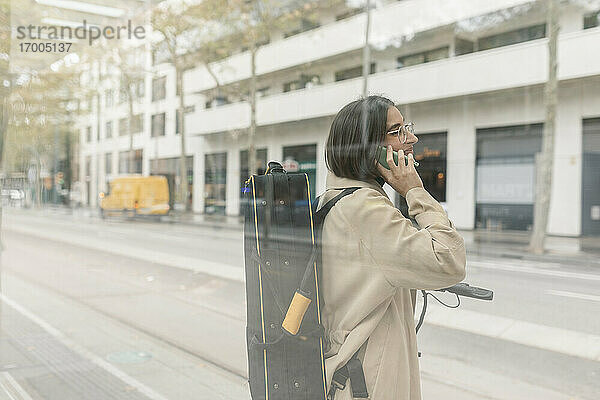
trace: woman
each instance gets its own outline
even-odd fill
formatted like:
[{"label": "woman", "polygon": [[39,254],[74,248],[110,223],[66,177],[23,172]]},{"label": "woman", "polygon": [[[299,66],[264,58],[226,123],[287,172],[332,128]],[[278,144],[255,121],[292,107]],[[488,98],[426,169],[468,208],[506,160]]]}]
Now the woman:
[{"label": "woman", "polygon": [[[345,105],[334,118],[326,145],[326,163],[329,170],[326,183],[327,190],[319,203],[319,208],[346,187],[361,187],[353,193],[341,199],[330,211],[324,222],[322,241],[322,262],[323,320],[328,348],[326,355],[326,376],[330,394],[335,392],[335,400],[347,400],[352,398],[351,382],[344,387],[335,383],[337,389],[331,389],[334,372],[344,366],[355,354],[362,363],[369,398],[373,400],[421,399],[421,391],[414,318],[415,289],[438,289],[456,284],[464,278],[466,258],[464,243],[440,204],[425,190],[413,163],[413,145],[418,139],[391,100],[378,96],[370,96]],[[410,216],[416,219],[420,229],[415,228],[409,219],[403,216],[388,197],[382,187],[385,182],[407,200]],[[388,170],[376,162],[377,150],[380,145],[387,146]],[[393,162],[392,149],[399,152],[399,166]],[[408,156],[408,166],[403,163],[404,155]]]}]

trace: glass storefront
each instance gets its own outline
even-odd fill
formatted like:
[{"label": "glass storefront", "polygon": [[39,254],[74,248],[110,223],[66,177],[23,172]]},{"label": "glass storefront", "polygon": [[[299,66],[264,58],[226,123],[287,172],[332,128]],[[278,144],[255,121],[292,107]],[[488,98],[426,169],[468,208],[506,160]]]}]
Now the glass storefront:
[{"label": "glass storefront", "polygon": [[307,173],[310,181],[310,195],[311,199],[315,199],[316,177],[316,158],[317,144],[306,144],[308,145],[291,146],[283,147],[283,167],[289,172],[294,172]]},{"label": "glass storefront", "polygon": [[[248,150],[241,150],[240,153],[240,197],[240,215],[243,215],[245,203],[244,199],[244,195],[245,181],[249,178],[248,163]],[[267,148],[262,148],[260,149],[256,149],[256,172],[259,176],[265,173],[267,162]]]},{"label": "glass storefront", "polygon": [[533,209],[535,192],[535,154],[541,151],[543,124],[530,124],[514,126],[481,129],[477,129],[476,194],[476,215],[475,228],[506,230],[531,230],[533,222]]},{"label": "glass storefront", "polygon": [[[419,141],[414,147],[414,158],[420,163],[417,168],[425,189],[438,201],[442,203],[446,201],[446,166],[447,136],[447,132],[440,132],[418,135]],[[402,213],[408,217],[408,206],[405,199],[401,196],[397,196],[397,206]]]},{"label": "glass storefront", "polygon": [[142,174],[143,150],[139,149],[132,152],[128,151],[123,151],[119,152],[119,174],[125,174],[129,173],[134,174]]},{"label": "glass storefront", "polygon": [[204,197],[204,212],[208,214],[225,215],[226,207],[226,186],[227,164],[227,153],[223,152],[224,153],[205,154],[205,174]]},{"label": "glass storefront", "polygon": [[[171,209],[176,208],[175,203],[181,204],[179,185],[180,169],[180,158],[177,157],[170,158],[154,159],[150,160],[150,175],[162,175],[167,178],[169,189],[169,200]],[[193,197],[193,185],[194,181],[193,172],[193,156],[186,156],[186,166],[188,182],[188,208],[191,208]]]},{"label": "glass storefront", "polygon": [[600,235],[600,118],[583,119],[582,188],[582,235]]}]

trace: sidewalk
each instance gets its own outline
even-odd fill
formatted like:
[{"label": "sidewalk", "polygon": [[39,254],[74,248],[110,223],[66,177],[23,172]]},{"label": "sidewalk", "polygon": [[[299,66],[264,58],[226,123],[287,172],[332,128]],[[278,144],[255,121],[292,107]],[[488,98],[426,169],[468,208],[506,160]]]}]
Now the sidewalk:
[{"label": "sidewalk", "polygon": [[[509,231],[460,230],[459,231],[465,240],[468,254],[537,261],[574,263],[579,265],[600,266],[600,237],[579,237],[547,236],[545,244],[546,253],[542,255],[533,254],[527,251],[531,232]],[[222,229],[243,230],[243,217],[231,216],[214,216],[199,214],[181,214],[168,217],[171,222]]]},{"label": "sidewalk", "polygon": [[[468,255],[474,255],[555,263],[566,263],[600,268],[600,237],[579,237],[547,236],[545,244],[546,253],[538,256],[527,251],[530,232],[514,231],[459,230],[465,241]],[[174,212],[161,218],[161,222],[203,227],[219,230],[223,229],[237,231],[243,231],[243,216],[234,216],[210,215],[190,213]],[[100,218],[98,209],[85,207],[76,209],[61,207],[49,207],[41,210],[27,210],[46,214],[51,213],[69,215],[87,218]]]}]

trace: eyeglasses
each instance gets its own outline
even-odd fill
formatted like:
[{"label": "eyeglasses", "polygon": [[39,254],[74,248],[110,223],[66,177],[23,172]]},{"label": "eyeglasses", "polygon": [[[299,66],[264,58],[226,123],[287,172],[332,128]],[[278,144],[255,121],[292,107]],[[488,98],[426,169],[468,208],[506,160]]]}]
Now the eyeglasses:
[{"label": "eyeglasses", "polygon": [[414,134],[414,124],[413,122],[409,122],[405,124],[394,130],[388,131],[387,134],[394,136],[398,136],[402,144],[406,143],[408,133]]}]

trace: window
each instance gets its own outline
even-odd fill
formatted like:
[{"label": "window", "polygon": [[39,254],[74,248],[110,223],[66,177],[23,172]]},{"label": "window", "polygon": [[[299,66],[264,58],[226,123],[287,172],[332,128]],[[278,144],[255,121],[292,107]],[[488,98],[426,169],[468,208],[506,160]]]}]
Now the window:
[{"label": "window", "polygon": [[584,29],[588,29],[600,26],[600,11],[596,11],[596,12],[590,14],[586,14],[584,17]]},{"label": "window", "polygon": [[475,192],[476,196],[476,227],[491,229],[529,230],[533,222],[533,205],[535,198],[535,154],[542,150],[542,140],[543,124],[524,125],[477,129],[476,134],[477,139],[476,158]]},{"label": "window", "polygon": [[92,140],[91,126],[88,126],[86,129],[86,142],[91,142]]},{"label": "window", "polygon": [[213,98],[213,99],[206,102],[205,107],[208,108],[217,107],[223,105],[229,104],[231,103],[229,99],[225,96],[217,96]]},{"label": "window", "polygon": [[[132,133],[140,133],[143,129],[143,114],[138,114],[133,117],[131,125]],[[127,117],[119,119],[119,136],[129,135],[128,119]]]},{"label": "window", "polygon": [[397,68],[401,68],[434,61],[445,58],[448,58],[449,54],[449,47],[444,47],[424,52],[400,57],[397,60]]},{"label": "window", "polygon": [[310,195],[313,200],[315,197],[315,187],[317,186],[316,177],[317,144],[306,144],[308,145],[287,146],[283,148],[283,165],[286,170],[290,172],[303,172],[308,174],[310,182]]},{"label": "window", "polygon": [[127,118],[123,118],[119,119],[119,136],[123,136],[128,134]]},{"label": "window", "polygon": [[288,82],[283,84],[283,92],[287,92],[299,89],[301,88],[300,86],[300,82],[297,80],[295,81]]},{"label": "window", "polygon": [[85,100],[85,109],[91,111],[93,103],[92,96],[90,95],[91,96],[87,96]]},{"label": "window", "polygon": [[519,43],[542,38],[546,36],[546,26],[544,23],[539,25],[532,26],[481,38],[478,41],[478,50],[485,50]]},{"label": "window", "polygon": [[143,78],[137,80],[133,83],[134,87],[134,92],[138,99],[138,100],[142,100],[145,95],[145,83]]},{"label": "window", "polygon": [[[246,199],[244,191],[246,181],[249,177],[248,162],[248,150],[240,150],[240,215],[243,215],[246,204]],[[256,150],[256,164],[255,162],[256,170],[253,172],[261,176],[265,172],[267,163],[267,148],[261,148]]]},{"label": "window", "polygon": [[[175,130],[175,134],[179,134],[180,133],[179,118],[180,110],[178,109],[175,114],[175,125],[176,123]],[[191,105],[193,106],[189,106],[185,107],[184,115],[194,111],[195,110],[195,106]]]},{"label": "window", "polygon": [[300,23],[300,27],[294,30],[284,33],[284,38],[287,38],[298,34],[303,32],[317,28],[321,25],[318,21],[312,21],[308,19],[302,19]]},{"label": "window", "polygon": [[[414,158],[421,164],[417,168],[425,189],[439,202],[446,202],[446,196],[447,136],[447,132],[434,132],[436,133],[418,134],[419,140],[414,147]],[[401,196],[397,196],[396,200],[399,210],[406,216],[408,216],[408,206],[406,200]]]},{"label": "window", "polygon": [[[180,157],[175,157],[171,158],[162,158],[150,160],[149,166],[151,175],[162,175],[167,179],[169,191],[169,205],[174,209],[176,202],[180,205],[182,204],[180,174],[181,168]],[[194,156],[186,156],[185,168],[187,173],[188,192],[187,199],[188,206],[192,204],[193,196],[194,173],[193,169],[194,161]]]},{"label": "window", "polygon": [[[335,81],[340,81],[348,79],[356,78],[362,76],[363,70],[362,65],[355,67],[335,72]],[[370,68],[370,74],[375,73],[375,63],[371,63]]]},{"label": "window", "polygon": [[469,40],[460,38],[456,38],[455,41],[455,55],[459,56],[460,55],[471,53],[474,51],[474,42],[473,42]]},{"label": "window", "polygon": [[151,135],[152,137],[163,136],[165,135],[165,112],[157,114],[152,115],[151,128]]},{"label": "window", "polygon": [[108,121],[105,125],[105,138],[108,139],[108,138],[112,138],[113,134],[112,130],[113,126],[113,122],[112,121]]},{"label": "window", "polygon": [[308,75],[302,74],[299,79],[294,81],[288,82],[283,85],[283,92],[287,92],[300,89],[307,88],[320,84],[320,75]]},{"label": "window", "polygon": [[86,177],[90,177],[91,175],[91,156],[86,156],[85,161],[85,165],[84,174]]},{"label": "window", "polygon": [[155,65],[166,62],[170,59],[170,55],[166,42],[163,40],[155,46],[152,50],[152,61],[153,65]]},{"label": "window", "polygon": [[163,77],[154,78],[152,82],[152,102],[160,100],[165,99],[166,95],[166,76],[161,76]]},{"label": "window", "polygon": [[112,173],[112,153],[106,153],[105,156],[105,174],[108,175]]},{"label": "window", "polygon": [[114,99],[113,100],[114,94],[112,89],[108,89],[105,93],[105,106],[106,108],[110,108],[113,107]]},{"label": "window", "polygon": [[226,203],[226,188],[227,166],[227,153],[217,153],[213,154],[205,154],[205,181],[204,190],[205,194],[204,201],[204,210],[206,214],[218,214],[225,215]]},{"label": "window", "polygon": [[264,87],[257,89],[257,97],[266,97],[270,88],[268,87]]},{"label": "window", "polygon": [[[268,36],[260,40],[259,39],[256,43],[256,47],[258,48],[262,46],[266,45],[270,43],[270,37]],[[250,49],[246,46],[242,46],[240,49],[240,52],[244,52]],[[226,54],[225,50],[224,52],[223,50],[223,58],[224,58],[231,55],[232,54]],[[230,51],[226,53],[231,53],[231,51]],[[219,60],[214,60],[217,61]]]},{"label": "window", "polygon": [[591,118],[582,120],[582,131],[583,135],[582,146],[582,170],[581,187],[582,205],[581,214],[582,220],[581,224],[582,234],[587,235],[600,235],[600,190],[598,190],[598,182],[600,182],[600,118]]},{"label": "window", "polygon": [[128,95],[126,87],[123,85],[121,85],[119,89],[119,104],[125,103],[128,99]]},{"label": "window", "polygon": [[132,122],[132,132],[135,133],[139,133],[143,131],[143,115],[141,114],[136,114],[138,115],[134,115]]},{"label": "window", "polygon": [[131,151],[125,151],[119,152],[119,173],[135,173],[142,174],[142,168],[143,150],[139,149],[133,151],[133,157],[131,157]]}]

